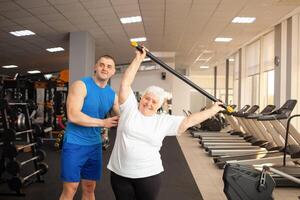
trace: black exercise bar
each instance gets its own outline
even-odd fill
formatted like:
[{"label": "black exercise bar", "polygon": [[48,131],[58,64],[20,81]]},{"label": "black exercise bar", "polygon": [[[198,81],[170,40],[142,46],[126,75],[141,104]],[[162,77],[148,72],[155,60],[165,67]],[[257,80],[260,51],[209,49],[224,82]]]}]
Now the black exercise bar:
[{"label": "black exercise bar", "polygon": [[[193,82],[169,66],[158,58],[156,57],[150,52],[146,50],[146,55],[152,60],[174,75],[186,83],[199,92],[211,100],[215,102],[220,102],[219,100],[201,88]],[[136,42],[131,42],[131,46],[135,47],[138,50],[142,52],[142,46],[138,45],[138,43]],[[220,106],[224,107],[228,112],[233,112],[233,109],[225,104],[224,104]]]}]

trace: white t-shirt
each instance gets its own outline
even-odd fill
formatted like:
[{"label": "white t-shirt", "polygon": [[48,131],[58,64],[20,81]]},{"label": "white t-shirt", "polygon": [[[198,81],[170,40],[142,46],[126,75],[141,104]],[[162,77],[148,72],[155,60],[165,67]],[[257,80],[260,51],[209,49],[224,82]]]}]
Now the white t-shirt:
[{"label": "white t-shirt", "polygon": [[120,176],[131,178],[140,178],[147,177],[158,174],[163,171],[161,156],[159,152],[164,138],[166,136],[176,135],[179,127],[184,117],[182,116],[173,116],[165,114],[161,114],[159,115],[155,114],[151,116],[144,116],[138,109],[138,103],[132,91],[124,103],[120,107],[120,116],[115,144],[107,168]]}]

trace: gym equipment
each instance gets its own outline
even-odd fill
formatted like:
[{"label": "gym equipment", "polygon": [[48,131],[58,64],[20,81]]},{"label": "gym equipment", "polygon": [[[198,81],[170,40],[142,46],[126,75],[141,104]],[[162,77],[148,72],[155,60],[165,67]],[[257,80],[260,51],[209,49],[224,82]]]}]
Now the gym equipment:
[{"label": "gym equipment", "polygon": [[5,129],[3,132],[2,137],[3,141],[16,141],[17,136],[27,133],[32,133],[33,131],[32,129],[21,131],[17,131],[13,129]]},{"label": "gym equipment", "polygon": [[33,157],[27,160],[21,162],[16,160],[9,161],[6,166],[6,168],[7,172],[15,176],[20,173],[21,169],[21,167],[30,162],[36,160],[39,162],[44,160],[46,156],[46,152],[43,150],[37,150],[36,152],[36,156]]},{"label": "gym equipment", "polygon": [[267,171],[271,172],[275,174],[277,174],[283,178],[285,178],[295,183],[300,186],[300,179],[285,173],[272,167],[267,166],[263,166],[263,169]]},{"label": "gym equipment", "polygon": [[[202,94],[211,100],[215,102],[220,102],[220,100],[210,94],[190,80],[176,71],[165,63],[153,55],[153,54],[146,50],[146,55],[152,60],[174,75],[189,85]],[[131,46],[135,47],[135,48],[141,52],[142,52],[143,47],[137,44],[139,43],[135,42],[131,42]],[[233,112],[233,109],[225,104],[224,104],[220,106],[224,107],[228,112]]]},{"label": "gym equipment", "polygon": [[107,150],[109,148],[110,144],[110,142],[108,134],[108,129],[106,128],[102,128],[101,136],[102,142],[102,148],[103,150]]},{"label": "gym equipment", "polygon": [[39,174],[40,175],[44,175],[48,170],[48,165],[46,163],[40,162],[42,163],[38,163],[38,170],[32,173],[25,177],[16,176],[8,180],[8,185],[10,189],[16,191],[20,191],[20,190],[32,176]]},{"label": "gym equipment", "polygon": [[224,187],[224,192],[228,200],[273,200],[272,193],[275,187],[275,183],[271,176],[264,170],[260,172],[256,170],[251,166],[234,164],[226,164],[223,175]]},{"label": "gym equipment", "polygon": [[263,166],[262,171],[260,172],[251,166],[247,165],[231,164],[227,164],[224,171],[223,175],[224,187],[224,192],[229,200],[271,200],[273,199],[272,195],[275,185],[278,186],[272,177],[268,172],[279,175],[279,176],[289,180],[289,181],[293,182],[299,186],[300,184],[300,179],[297,178],[281,171],[273,168],[274,167]]},{"label": "gym equipment", "polygon": [[[285,144],[283,152],[284,152],[283,159],[283,165],[281,166],[272,166],[272,168],[270,168],[272,172],[274,172],[276,173],[272,175],[275,181],[277,186],[281,186],[296,187],[300,187],[299,180],[298,180],[295,185],[295,181],[292,180],[286,176],[281,176],[283,175],[277,172],[282,172],[288,175],[296,178],[300,178],[300,168],[299,163],[294,164],[296,165],[291,165],[287,166],[286,163],[286,156],[288,152],[288,142],[291,118],[292,119],[300,116],[298,113],[298,115],[294,115],[290,117],[289,118],[287,121],[287,127],[286,131]],[[300,155],[300,146],[298,145],[297,144],[298,151],[297,155],[299,159]]]},{"label": "gym equipment", "polygon": [[10,159],[11,159],[15,158],[18,154],[18,152],[26,148],[34,146],[39,147],[40,147],[42,143],[41,140],[38,140],[38,142],[30,143],[31,144],[24,145],[20,147],[16,147],[16,146],[11,144],[7,145],[6,144],[3,148],[3,154]]},{"label": "gym equipment", "polygon": [[[271,145],[265,147],[269,152],[265,156],[266,151],[262,154],[258,153],[254,154],[249,154],[237,157],[235,157],[230,161],[231,157],[224,158],[220,158],[219,161],[224,161],[237,162],[241,164],[254,164],[263,163],[266,161],[273,163],[275,162],[278,163],[276,156],[277,157],[282,157],[283,153],[282,151],[284,144],[282,138],[286,137],[284,125],[282,124],[282,120],[286,120],[295,107],[297,100],[288,100],[282,107],[275,111],[267,115],[259,116],[255,118],[257,118],[256,125],[262,127],[259,129],[265,129],[263,134],[267,136],[272,136],[267,140]],[[293,146],[299,146],[300,142],[300,138],[299,133],[291,133],[290,137],[291,137],[295,140],[290,140],[294,142],[289,145],[289,153],[293,154],[297,150]],[[250,119],[256,116],[248,116]],[[236,154],[237,156],[242,154]]]}]

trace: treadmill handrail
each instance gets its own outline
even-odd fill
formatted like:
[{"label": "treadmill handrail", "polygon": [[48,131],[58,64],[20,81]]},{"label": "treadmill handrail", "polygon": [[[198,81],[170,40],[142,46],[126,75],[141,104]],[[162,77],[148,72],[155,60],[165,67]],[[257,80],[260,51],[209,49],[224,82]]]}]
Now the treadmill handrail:
[{"label": "treadmill handrail", "polygon": [[284,153],[283,162],[283,166],[286,166],[286,158],[287,150],[288,138],[290,125],[291,119],[295,118],[296,117],[300,117],[300,114],[295,114],[297,115],[293,115],[290,117],[289,118],[287,121],[287,127],[286,131],[285,144],[283,151]]},{"label": "treadmill handrail", "polygon": [[270,171],[281,176],[290,180],[298,184],[300,184],[300,179],[297,178],[281,171],[271,167],[267,166],[263,166],[263,169],[267,171]]}]

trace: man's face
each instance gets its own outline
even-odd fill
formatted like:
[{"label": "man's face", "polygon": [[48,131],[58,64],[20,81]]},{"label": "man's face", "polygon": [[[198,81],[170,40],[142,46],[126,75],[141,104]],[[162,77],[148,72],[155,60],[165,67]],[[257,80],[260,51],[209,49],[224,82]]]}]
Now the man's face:
[{"label": "man's face", "polygon": [[94,68],[95,72],[95,75],[97,79],[101,81],[105,81],[110,79],[113,74],[114,76],[115,70],[115,64],[113,60],[109,58],[103,57],[99,59]]}]

